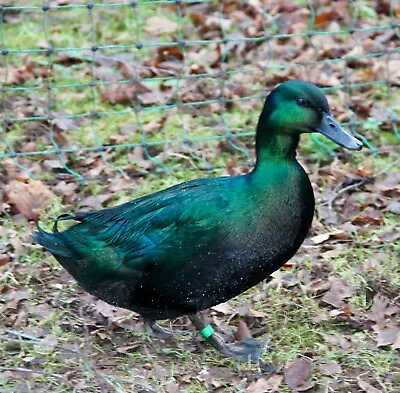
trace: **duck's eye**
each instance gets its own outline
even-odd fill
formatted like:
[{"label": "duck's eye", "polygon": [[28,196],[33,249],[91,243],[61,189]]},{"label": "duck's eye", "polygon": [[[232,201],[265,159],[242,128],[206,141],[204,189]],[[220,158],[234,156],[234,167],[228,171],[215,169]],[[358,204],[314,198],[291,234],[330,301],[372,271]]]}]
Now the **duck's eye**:
[{"label": "duck's eye", "polygon": [[305,106],[306,104],[305,100],[302,98],[298,98],[297,97],[296,102],[299,106]]}]

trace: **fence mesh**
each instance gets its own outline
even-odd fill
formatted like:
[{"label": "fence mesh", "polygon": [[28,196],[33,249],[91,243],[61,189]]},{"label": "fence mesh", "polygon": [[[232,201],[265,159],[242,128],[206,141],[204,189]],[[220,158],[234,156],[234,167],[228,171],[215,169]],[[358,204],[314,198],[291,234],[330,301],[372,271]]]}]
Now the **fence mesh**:
[{"label": "fence mesh", "polygon": [[[227,156],[234,156],[237,164],[251,165],[255,124],[266,94],[278,83],[291,78],[301,78],[317,84],[326,90],[332,107],[339,120],[365,143],[364,154],[374,154],[385,145],[399,143],[399,132],[400,26],[399,22],[400,7],[398,1],[299,1],[290,2],[251,0],[244,2],[206,0],[117,1],[90,2],[71,0],[34,1],[10,1],[0,3],[0,45],[1,113],[0,160],[9,160],[32,176],[73,179],[108,177],[118,172],[130,175],[144,174],[155,171],[186,170],[190,168],[211,169],[223,163]],[[333,153],[333,145],[316,137],[305,141],[304,148],[314,153],[321,149]]]}]

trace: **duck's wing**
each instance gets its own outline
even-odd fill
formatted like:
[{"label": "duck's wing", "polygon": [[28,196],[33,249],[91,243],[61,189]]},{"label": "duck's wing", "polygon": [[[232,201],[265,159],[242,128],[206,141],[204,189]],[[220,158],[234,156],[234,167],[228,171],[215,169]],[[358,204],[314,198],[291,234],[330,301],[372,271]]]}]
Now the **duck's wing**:
[{"label": "duck's wing", "polygon": [[[226,177],[214,179],[202,179],[184,183],[116,207],[93,212],[78,213],[72,218],[80,222],[60,234],[63,242],[73,251],[75,259],[89,261],[94,264],[100,263],[113,269],[143,271],[166,260],[170,263],[178,263],[183,260],[188,260],[195,254],[199,247],[209,242],[214,237],[218,236],[220,221],[217,217],[226,214],[229,204],[229,200],[223,190]],[[224,211],[220,212],[223,205]]]}]

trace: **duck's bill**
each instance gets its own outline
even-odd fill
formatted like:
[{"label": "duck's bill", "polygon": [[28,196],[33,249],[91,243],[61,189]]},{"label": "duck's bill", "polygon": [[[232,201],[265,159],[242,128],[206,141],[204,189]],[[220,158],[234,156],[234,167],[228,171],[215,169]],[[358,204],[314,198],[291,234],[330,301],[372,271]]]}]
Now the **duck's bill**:
[{"label": "duck's bill", "polygon": [[316,130],[334,142],[343,147],[352,150],[361,150],[362,146],[363,146],[362,142],[346,132],[335,119],[331,114],[324,113],[322,120],[319,127],[318,126]]}]

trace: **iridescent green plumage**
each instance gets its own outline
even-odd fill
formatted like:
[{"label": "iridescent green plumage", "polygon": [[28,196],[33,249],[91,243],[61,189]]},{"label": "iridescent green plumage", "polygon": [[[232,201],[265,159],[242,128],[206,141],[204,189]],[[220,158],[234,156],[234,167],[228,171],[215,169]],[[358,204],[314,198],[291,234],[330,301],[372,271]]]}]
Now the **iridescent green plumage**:
[{"label": "iridescent green plumage", "polygon": [[[301,132],[319,131],[338,143],[355,150],[361,147],[358,141],[344,132],[331,116],[325,96],[316,86],[301,81],[291,81],[280,85],[268,97],[259,121],[256,141],[257,163],[253,172],[243,176],[192,180],[113,208],[60,218],[77,220],[79,223],[62,232],[57,231],[57,224],[51,234],[39,229],[33,239],[47,248],[88,292],[114,305],[139,312],[145,319],[152,320],[170,318],[186,314],[194,315],[202,310],[232,298],[263,280],[289,260],[301,245],[311,224],[314,208],[314,198],[309,178],[294,157]],[[208,340],[226,354],[241,358],[248,354],[259,357],[247,348],[238,355],[221,343],[214,340],[212,335]],[[201,330],[203,324],[198,317],[193,320]]]}]

